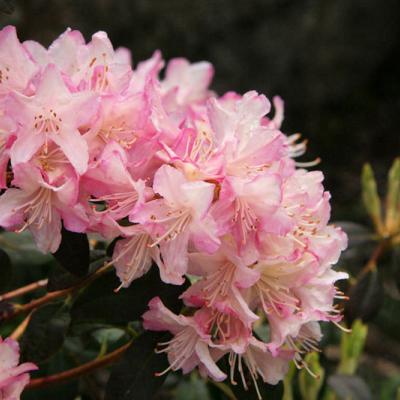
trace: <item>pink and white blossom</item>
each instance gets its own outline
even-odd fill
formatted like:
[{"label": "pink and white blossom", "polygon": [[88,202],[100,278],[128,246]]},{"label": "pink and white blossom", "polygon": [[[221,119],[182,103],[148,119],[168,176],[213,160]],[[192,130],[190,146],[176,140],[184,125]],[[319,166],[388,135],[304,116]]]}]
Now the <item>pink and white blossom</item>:
[{"label": "pink and white blossom", "polygon": [[[283,379],[291,359],[300,368],[308,368],[301,354],[316,349],[321,336],[320,321],[338,323],[342,317],[335,300],[344,298],[335,286],[337,280],[348,278],[346,274],[333,269],[348,241],[340,228],[330,225],[330,195],[323,187],[323,173],[304,169],[317,163],[294,161],[307,150],[299,134],[286,135],[283,131],[284,101],[276,95],[272,100],[274,112],[267,97],[252,90],[244,94],[229,92],[221,96],[209,89],[214,71],[210,63],[203,61],[192,63],[179,57],[167,63],[164,78],[159,78],[165,63],[159,51],[133,68],[129,49],[115,49],[105,32],[96,32],[87,43],[79,31],[68,29],[47,48],[34,41],[19,42],[15,28],[8,25],[0,31],[0,227],[14,231],[30,230],[40,250],[53,253],[60,247],[62,226],[72,232],[84,232],[109,241],[117,239],[110,259],[121,282],[121,290],[156,266],[164,283],[179,285],[192,282],[181,296],[186,308],[180,315],[172,314],[156,296],[143,317],[145,329],[171,332],[172,339],[160,344],[157,351],[168,355],[170,370],[188,372],[197,367],[203,376],[219,381],[229,378],[233,383],[238,376],[247,389],[249,376],[257,389],[259,378],[272,385]],[[18,366],[18,347],[13,341],[0,339],[0,398],[16,400],[29,379],[26,372],[35,368],[31,363]],[[268,325],[269,337],[262,342],[255,333],[256,324]],[[230,371],[222,371],[216,362],[226,356]]]}]

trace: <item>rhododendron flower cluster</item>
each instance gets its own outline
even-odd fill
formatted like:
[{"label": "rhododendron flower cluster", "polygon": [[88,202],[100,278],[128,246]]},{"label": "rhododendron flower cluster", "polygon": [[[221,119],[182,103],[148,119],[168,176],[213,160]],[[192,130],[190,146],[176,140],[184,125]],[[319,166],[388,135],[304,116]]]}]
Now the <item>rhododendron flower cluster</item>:
[{"label": "rhododendron flower cluster", "polygon": [[5,400],[18,400],[24,388],[29,382],[29,372],[38,369],[33,363],[24,363],[19,365],[19,345],[15,340],[8,338],[4,340],[0,337],[0,399]]},{"label": "rhododendron flower cluster", "polygon": [[[346,236],[340,229],[328,224],[330,214],[329,193],[324,190],[322,172],[303,169],[314,164],[296,162],[294,158],[305,153],[305,143],[298,141],[299,135],[285,135],[281,130],[284,108],[280,97],[273,98],[274,116],[270,117],[271,103],[265,96],[253,91],[241,95],[231,91],[220,97],[209,89],[214,67],[206,62],[191,63],[179,58],[171,60],[160,78],[164,63],[159,52],[133,69],[127,49],[114,50],[105,32],[97,32],[87,44],[80,32],[69,29],[53,42],[48,49],[33,41],[19,43],[14,27],[5,27],[0,34],[0,183],[3,193],[0,198],[0,226],[18,232],[29,229],[42,252],[55,252],[60,245],[62,225],[69,231],[101,234],[107,241],[119,237],[111,258],[123,288],[156,265],[164,283],[180,285],[189,277],[192,285],[181,295],[186,306],[184,314],[175,315],[156,297],[143,317],[145,329],[171,332],[174,338],[159,345],[157,352],[167,353],[171,370],[182,369],[185,374],[197,367],[202,374],[218,381],[235,378],[236,369],[243,376],[246,369],[255,383],[258,377],[273,385],[283,378],[291,359],[300,367],[305,366],[302,354],[315,348],[321,336],[319,321],[340,321],[341,315],[333,300],[341,296],[334,283],[347,275],[332,269],[346,245]],[[268,325],[269,334],[262,339],[255,332],[260,325]],[[229,371],[216,364],[227,355]]]}]

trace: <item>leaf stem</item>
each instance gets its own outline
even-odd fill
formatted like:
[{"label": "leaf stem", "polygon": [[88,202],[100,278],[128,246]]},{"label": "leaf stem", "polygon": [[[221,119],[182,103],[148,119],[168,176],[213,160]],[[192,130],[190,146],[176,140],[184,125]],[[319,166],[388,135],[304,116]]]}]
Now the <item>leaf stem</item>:
[{"label": "leaf stem", "polygon": [[116,361],[131,345],[133,341],[130,341],[116,350],[102,357],[93,360],[77,367],[59,373],[44,377],[40,378],[32,379],[30,383],[28,384],[27,389],[32,389],[50,385],[71,380],[100,368],[104,367]]}]

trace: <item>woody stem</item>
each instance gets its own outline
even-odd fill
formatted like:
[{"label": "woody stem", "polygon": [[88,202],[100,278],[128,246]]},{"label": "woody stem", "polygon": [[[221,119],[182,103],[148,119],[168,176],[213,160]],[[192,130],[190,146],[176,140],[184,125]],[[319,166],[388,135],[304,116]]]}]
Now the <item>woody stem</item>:
[{"label": "woody stem", "polygon": [[131,345],[133,341],[131,341],[114,351],[102,357],[96,359],[74,368],[55,374],[41,378],[33,379],[28,385],[28,389],[38,388],[70,380],[93,371],[100,368],[104,367],[116,361]]},{"label": "woody stem", "polygon": [[87,285],[109,270],[112,265],[113,264],[109,263],[101,267],[94,273],[75,285],[65,289],[48,293],[40,298],[34,299],[27,303],[22,305],[14,304],[10,311],[1,316],[1,320],[3,321],[11,319],[19,315],[24,314],[33,310],[56,299],[64,297],[73,292]]}]

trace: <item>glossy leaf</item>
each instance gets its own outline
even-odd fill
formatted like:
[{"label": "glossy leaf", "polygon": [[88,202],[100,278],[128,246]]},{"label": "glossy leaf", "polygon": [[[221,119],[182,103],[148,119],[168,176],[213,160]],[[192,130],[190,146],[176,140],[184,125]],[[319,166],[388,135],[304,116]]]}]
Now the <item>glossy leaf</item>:
[{"label": "glossy leaf", "polygon": [[184,381],[179,384],[176,390],[175,400],[211,400],[210,394],[205,380],[199,377],[196,373],[192,373],[189,380]]},{"label": "glossy leaf", "polygon": [[358,282],[353,286],[352,286],[348,292],[349,300],[346,304],[345,311],[346,318],[351,322],[358,318],[365,322],[373,318],[379,310],[383,301],[383,286],[377,269],[375,268],[360,278]]},{"label": "glossy leaf", "polygon": [[154,374],[164,371],[169,365],[166,355],[162,354],[156,354],[154,350],[159,342],[165,341],[168,335],[147,331],[134,341],[131,346],[112,370],[106,391],[106,400],[152,400],[166,379],[167,374],[160,376]]},{"label": "glossy leaf", "polygon": [[399,214],[400,206],[400,158],[396,158],[392,165],[388,175],[388,186],[386,202],[386,226],[389,233],[395,233],[400,225],[400,218]]},{"label": "glossy leaf", "polygon": [[89,276],[104,265],[105,258],[104,257],[90,263],[88,274],[82,277],[78,277],[70,273],[59,265],[55,265],[54,267],[50,269],[49,274],[47,289],[50,292],[61,290],[74,286],[80,283]]},{"label": "glossy leaf", "polygon": [[367,163],[363,167],[361,179],[362,189],[362,196],[364,205],[378,232],[383,233],[383,228],[382,215],[381,204],[377,189],[377,185],[371,165]]},{"label": "glossy leaf", "polygon": [[7,253],[4,250],[0,249],[0,293],[7,288],[8,284],[10,283],[12,275],[12,267],[11,260]]},{"label": "glossy leaf", "polygon": [[363,379],[357,376],[348,375],[344,375],[336,374],[338,375],[333,375],[328,378],[328,384],[338,396],[342,399],[363,400],[372,400],[372,395],[369,388]]},{"label": "glossy leaf", "polygon": [[8,232],[0,232],[0,247],[7,252],[11,260],[13,265],[29,266],[30,268],[34,266],[39,266],[47,263],[54,259],[48,254],[44,254],[39,251],[29,231],[25,231],[20,233]]},{"label": "glossy leaf", "polygon": [[70,322],[70,316],[63,302],[58,302],[45,305],[35,311],[22,338],[21,345],[21,351],[23,359],[38,363],[45,361],[57,352],[63,345]]},{"label": "glossy leaf", "polygon": [[14,12],[15,8],[14,3],[12,0],[0,0],[0,12],[5,14],[10,15]]},{"label": "glossy leaf", "polygon": [[187,287],[187,285],[178,286],[174,285],[167,285],[160,280],[157,268],[153,266],[149,272],[141,278],[133,281],[129,288],[122,289],[115,293],[115,289],[121,284],[113,271],[101,277],[92,283],[77,300],[73,306],[72,311],[72,318],[74,323],[91,321],[94,322],[102,322],[111,324],[126,323],[130,321],[140,320],[143,313],[146,311],[148,303],[153,297],[158,296],[163,300],[164,304],[172,310],[179,312],[181,306],[181,302],[178,297]]},{"label": "glossy leaf", "polygon": [[90,261],[89,242],[86,234],[70,232],[63,228],[62,231],[62,240],[59,248],[56,253],[53,254],[62,267],[72,274],[81,277],[87,274],[89,267]]},{"label": "glossy leaf", "polygon": [[[241,378],[236,373],[235,379],[237,383],[236,385],[229,385],[233,393],[238,400],[259,400],[260,398],[255,387],[253,382],[246,369],[245,374],[247,386],[248,386],[247,391],[243,386]],[[284,383],[280,382],[276,385],[270,385],[265,383],[259,378],[257,381],[258,389],[262,398],[268,400],[281,400],[283,396],[283,384]]]}]

